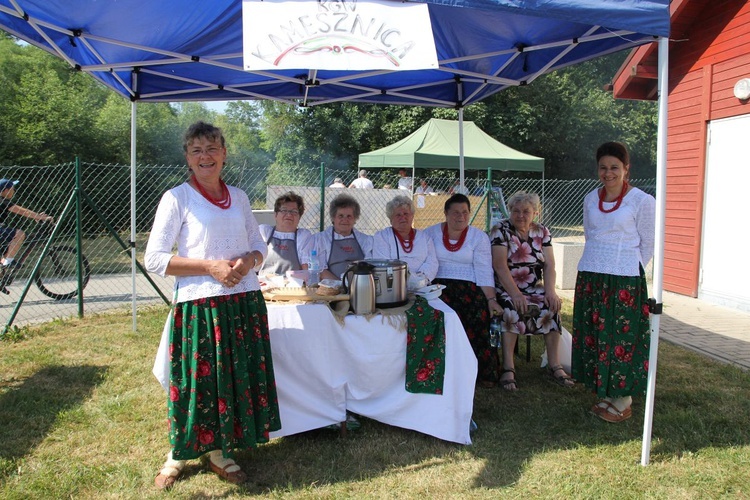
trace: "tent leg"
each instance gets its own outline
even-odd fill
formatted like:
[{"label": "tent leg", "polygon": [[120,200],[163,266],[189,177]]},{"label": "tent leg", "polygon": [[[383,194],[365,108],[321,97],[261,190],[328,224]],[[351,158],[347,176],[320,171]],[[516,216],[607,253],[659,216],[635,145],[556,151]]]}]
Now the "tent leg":
[{"label": "tent leg", "polygon": [[652,431],[655,383],[656,378],[663,281],[665,219],[666,199],[666,180],[667,136],[668,66],[669,44],[668,38],[660,38],[658,44],[658,86],[659,90],[658,105],[657,158],[655,243],[653,281],[653,291],[657,309],[656,314],[651,315],[651,339],[647,385],[647,389],[642,447],[641,465],[645,466],[649,464]]},{"label": "tent leg", "polygon": [[136,227],[136,144],[137,134],[136,130],[137,106],[136,101],[132,101],[131,106],[131,194],[130,205],[131,203],[131,235],[130,239],[131,261],[132,299],[132,329],[134,333],[137,329],[137,297],[136,288],[137,266],[136,239],[137,228]]}]

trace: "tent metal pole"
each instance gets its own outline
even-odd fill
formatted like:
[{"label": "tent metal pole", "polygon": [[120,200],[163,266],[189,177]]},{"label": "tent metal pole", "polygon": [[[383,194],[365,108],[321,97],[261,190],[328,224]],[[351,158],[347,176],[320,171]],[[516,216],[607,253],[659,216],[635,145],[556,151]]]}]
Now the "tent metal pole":
[{"label": "tent metal pole", "polygon": [[657,141],[657,176],[656,180],[655,241],[653,280],[653,292],[657,310],[651,313],[651,338],[644,424],[641,461],[641,466],[649,465],[653,417],[655,384],[656,380],[659,336],[662,302],[666,197],[666,181],[668,103],[668,84],[669,42],[668,38],[661,37],[658,42],[658,118]]},{"label": "tent metal pole", "polygon": [[[466,193],[465,184],[464,157],[464,141],[463,134],[464,130],[463,111],[463,105],[458,110],[459,132],[459,183],[462,193]],[[463,99],[463,91],[462,82],[459,80],[457,84],[458,96],[459,101]]]},{"label": "tent metal pole", "polygon": [[131,157],[131,192],[130,196],[131,212],[131,236],[130,240],[131,250],[131,269],[132,291],[132,327],[134,333],[137,328],[137,300],[136,285],[137,269],[136,264],[137,260],[136,249],[136,136],[137,138],[136,129],[137,105],[135,99],[131,103],[131,147],[130,151]]}]

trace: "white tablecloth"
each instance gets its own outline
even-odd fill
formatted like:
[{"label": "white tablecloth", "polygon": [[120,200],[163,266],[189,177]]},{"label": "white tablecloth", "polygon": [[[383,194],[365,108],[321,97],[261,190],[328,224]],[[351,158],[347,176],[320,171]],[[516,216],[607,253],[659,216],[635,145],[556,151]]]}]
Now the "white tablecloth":
[{"label": "white tablecloth", "polygon": [[444,311],[446,332],[446,367],[443,395],[409,393],[405,389],[406,333],[392,327],[379,315],[368,320],[360,316],[347,315],[344,328],[333,317],[327,306],[320,304],[292,305],[268,303],[270,334],[282,429],[270,435],[275,438],[322,427],[345,420],[346,410],[391,425],[414,430],[445,440],[470,445],[469,429],[477,371],[477,362],[457,314],[438,298],[428,302],[435,308]]}]

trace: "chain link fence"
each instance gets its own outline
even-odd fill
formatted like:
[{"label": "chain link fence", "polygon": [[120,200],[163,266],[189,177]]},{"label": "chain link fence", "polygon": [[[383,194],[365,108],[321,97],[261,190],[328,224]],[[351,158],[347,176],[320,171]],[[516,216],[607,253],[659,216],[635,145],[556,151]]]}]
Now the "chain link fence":
[{"label": "chain link fence", "polygon": [[[12,283],[5,283],[5,293],[0,294],[0,320],[6,327],[131,306],[134,287],[137,304],[160,304],[171,298],[173,279],[145,274],[137,265],[134,274],[130,251],[131,217],[131,166],[71,162],[57,165],[25,167],[16,166],[0,167],[0,178],[19,180],[12,202],[22,207],[55,217],[54,233],[28,218],[9,213],[2,225],[22,229],[28,237],[18,255]],[[398,188],[398,174],[394,171],[373,171],[368,175],[376,188],[372,190],[328,188],[338,177],[347,187],[356,177],[358,172],[329,170],[322,167],[302,170],[244,168],[228,165],[224,171],[225,181],[246,191],[260,222],[269,220],[276,196],[291,189],[304,197],[306,208],[299,225],[315,232],[330,224],[327,207],[335,196],[344,192],[355,197],[362,207],[362,216],[356,225],[358,229],[370,234],[389,225],[384,205],[396,195],[413,196],[416,208],[415,227],[422,228],[443,221],[443,205],[452,192],[456,190],[457,176],[455,172],[429,172],[424,178],[427,194],[419,194],[420,178],[416,179],[414,192]],[[583,243],[582,202],[584,195],[598,185],[598,180],[545,180],[510,176],[506,173],[488,183],[485,172],[470,172],[465,180],[465,188],[472,205],[473,225],[484,230],[501,214],[503,201],[518,190],[538,193],[542,200],[541,222],[551,229],[555,241]],[[156,207],[163,192],[187,180],[187,167],[143,165],[136,168],[135,177],[136,196],[135,245],[137,260],[141,263]],[[631,182],[653,196],[656,185],[653,178]],[[85,292],[79,298],[77,277],[79,246],[83,257],[81,277]],[[80,223],[80,241],[76,235]],[[36,279],[30,279],[36,269]]]}]

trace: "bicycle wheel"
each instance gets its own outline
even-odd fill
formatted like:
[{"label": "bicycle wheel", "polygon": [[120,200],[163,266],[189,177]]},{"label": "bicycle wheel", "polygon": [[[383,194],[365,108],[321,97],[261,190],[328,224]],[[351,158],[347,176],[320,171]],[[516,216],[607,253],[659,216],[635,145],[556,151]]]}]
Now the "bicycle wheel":
[{"label": "bicycle wheel", "polygon": [[[35,279],[35,284],[44,295],[56,300],[63,300],[72,298],[77,295],[77,256],[76,249],[68,246],[56,246],[51,249],[49,254],[43,262]],[[82,255],[83,270],[83,289],[87,284],[90,277],[90,267],[86,257]]]}]

